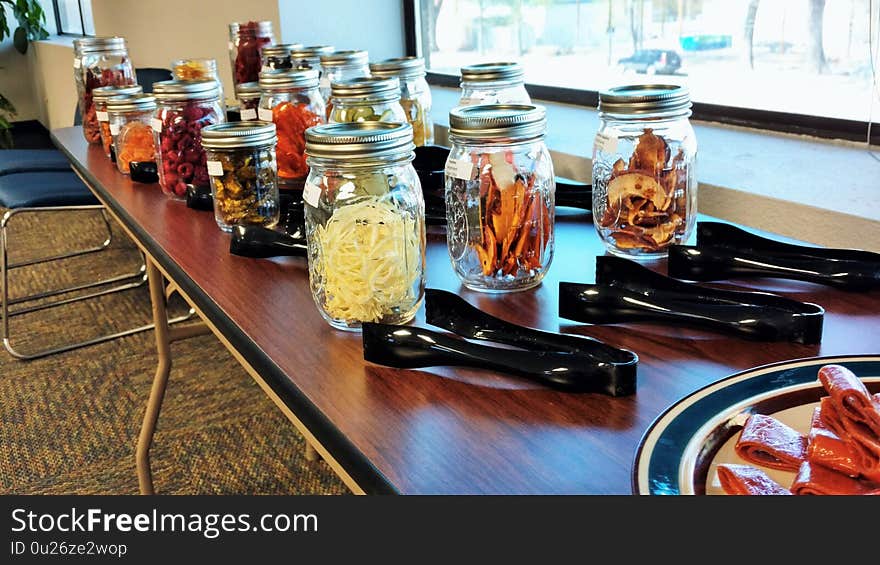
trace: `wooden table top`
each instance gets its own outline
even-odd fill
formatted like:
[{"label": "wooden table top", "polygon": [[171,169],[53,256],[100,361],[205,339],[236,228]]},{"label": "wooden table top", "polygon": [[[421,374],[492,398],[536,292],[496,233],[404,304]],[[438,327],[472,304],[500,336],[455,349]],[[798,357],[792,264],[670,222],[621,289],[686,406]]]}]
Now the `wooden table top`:
[{"label": "wooden table top", "polygon": [[[429,235],[427,255],[428,286],[456,292],[486,312],[522,325],[591,336],[639,354],[637,394],[623,398],[553,391],[515,377],[483,371],[447,368],[404,370],[375,366],[363,360],[360,334],[333,330],[320,316],[309,292],[307,264],[302,258],[254,259],[229,255],[229,236],[218,229],[211,212],[195,211],[163,195],[158,186],[133,183],[105,158],[99,146],[87,146],[79,127],[53,130],[52,138],[130,232],[282,399],[366,492],[417,494],[631,494],[634,457],[642,436],[664,409],[693,391],[733,373],[774,362],[818,356],[880,353],[880,292],[853,293],[807,283],[780,280],[738,281],[736,286],[763,290],[822,305],[826,310],[822,343],[816,346],[748,341],[713,333],[647,324],[595,326],[570,322],[557,317],[557,293],[559,281],[594,282],[595,255],[605,254],[588,215],[570,210],[557,214],[555,258],[543,283],[534,290],[504,295],[486,295],[462,288],[452,270],[443,234]],[[413,323],[424,326],[424,307]],[[658,262],[655,269],[665,274],[665,264]]]}]

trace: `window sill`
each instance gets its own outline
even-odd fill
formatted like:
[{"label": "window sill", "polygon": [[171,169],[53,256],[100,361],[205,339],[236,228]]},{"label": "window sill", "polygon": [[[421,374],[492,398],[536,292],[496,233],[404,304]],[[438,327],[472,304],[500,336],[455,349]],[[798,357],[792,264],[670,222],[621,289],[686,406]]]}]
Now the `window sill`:
[{"label": "window sill", "polygon": [[[698,206],[702,213],[811,243],[833,247],[860,248],[880,253],[880,162],[872,157],[865,144],[756,130],[707,122],[693,121],[699,145],[697,171],[699,185]],[[556,175],[590,183],[592,141],[598,126],[597,111],[590,108],[535,100],[546,107],[548,114],[547,144],[552,154]],[[446,143],[449,110],[458,102],[458,89],[432,86],[433,110],[438,143]]]}]

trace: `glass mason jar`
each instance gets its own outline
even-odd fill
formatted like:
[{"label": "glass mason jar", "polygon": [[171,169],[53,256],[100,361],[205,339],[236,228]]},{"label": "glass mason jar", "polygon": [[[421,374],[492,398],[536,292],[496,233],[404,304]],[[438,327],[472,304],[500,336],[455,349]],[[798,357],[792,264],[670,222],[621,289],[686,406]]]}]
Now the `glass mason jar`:
[{"label": "glass mason jar", "polygon": [[304,69],[315,69],[319,70],[319,77],[321,73],[321,56],[333,53],[336,49],[331,45],[316,45],[312,46],[308,46],[292,49],[290,54],[293,68]]},{"label": "glass mason jar", "polygon": [[372,76],[382,78],[397,77],[400,83],[400,103],[404,110],[408,122],[413,126],[414,142],[417,147],[434,144],[434,129],[431,115],[432,99],[430,88],[425,78],[425,68],[424,59],[416,57],[409,56],[389,59],[368,65]]},{"label": "glass mason jar", "polygon": [[461,67],[461,79],[460,83],[461,91],[459,106],[499,103],[506,104],[531,104],[531,99],[524,85],[524,72],[521,66],[515,62],[498,62],[496,63],[484,63]]},{"label": "glass mason jar", "polygon": [[358,330],[363,322],[402,324],[412,320],[423,299],[425,284],[425,252],[426,240],[424,203],[418,177],[412,165],[414,147],[411,126],[405,123],[362,122],[315,126],[306,131],[306,150],[310,171],[304,192],[306,230],[310,284],[313,297],[322,316],[335,329]]},{"label": "glass mason jar", "polygon": [[599,128],[594,141],[592,159],[593,219],[597,232],[610,253],[636,259],[649,259],[665,256],[667,246],[687,242],[695,226],[697,211],[697,183],[695,169],[698,142],[689,120],[691,104],[688,89],[673,85],[633,85],[613,88],[599,92]]},{"label": "glass mason jar", "polygon": [[216,224],[225,232],[231,232],[234,225],[259,225],[272,228],[279,222],[278,190],[276,180],[276,162],[275,158],[276,128],[272,122],[251,121],[247,122],[233,122],[206,126],[202,131],[202,143],[207,155]]},{"label": "glass mason jar", "polygon": [[228,46],[234,88],[243,83],[257,81],[261,66],[261,49],[265,46],[275,43],[272,22],[268,21],[250,21],[241,23],[237,22],[228,24],[230,36]]},{"label": "glass mason jar", "polygon": [[249,82],[241,84],[236,87],[236,97],[239,104],[240,121],[250,121],[258,119],[258,111],[261,92],[259,82]]},{"label": "glass mason jar", "polygon": [[220,91],[220,101],[225,111],[225,94],[223,90],[223,86],[218,73],[216,59],[210,58],[183,58],[172,61],[172,74],[174,79],[184,81],[215,80]]},{"label": "glass mason jar", "polygon": [[451,146],[445,169],[445,190],[447,221],[447,245],[453,268],[464,286],[476,291],[513,291],[529,289],[540,284],[552,261],[554,250],[555,178],[552,160],[545,143],[546,118],[544,108],[536,105],[491,104],[452,108],[450,112],[449,142]]},{"label": "glass mason jar", "polygon": [[291,55],[292,50],[301,48],[302,44],[273,44],[265,46],[261,50],[261,71],[280,69],[289,69],[293,68],[293,63]]},{"label": "glass mason jar", "polygon": [[331,91],[331,84],[335,82],[370,76],[368,57],[368,52],[364,50],[342,50],[320,55],[320,63],[322,71],[320,77],[320,91],[329,110]]},{"label": "glass mason jar", "polygon": [[154,83],[153,90],[158,106],[152,124],[157,154],[157,164],[160,188],[168,195],[180,199],[185,198],[188,185],[207,187],[209,182],[205,153],[201,143],[201,130],[206,126],[226,122],[226,117],[219,99],[220,93],[217,80],[181,81],[173,79]]},{"label": "glass mason jar", "polygon": [[128,96],[121,96],[113,97],[107,100],[107,110],[109,117],[109,126],[113,141],[117,169],[124,174],[130,174],[130,162],[148,162],[155,161],[155,148],[152,127],[152,119],[157,106],[154,95],[141,93]]},{"label": "glass mason jar", "polygon": [[124,86],[137,84],[136,74],[129,56],[125,38],[115,37],[87,37],[74,39],[74,75],[78,98],[78,107],[81,115],[84,137],[90,143],[101,143],[101,135],[92,93],[95,88],[106,86]]},{"label": "glass mason jar", "polygon": [[339,123],[371,121],[404,123],[408,122],[406,113],[400,101],[400,90],[398,78],[361,77],[353,79],[332,83],[331,106],[328,123]]},{"label": "glass mason jar", "polygon": [[272,121],[275,125],[278,138],[276,152],[279,190],[302,190],[308,171],[304,153],[305,145],[305,132],[307,128],[324,123],[325,109],[323,100],[318,89],[318,71],[313,69],[282,69],[261,72],[259,83],[261,94],[258,112],[259,121]]},{"label": "glass mason jar", "polygon": [[109,118],[107,111],[107,100],[112,97],[119,96],[127,96],[142,93],[144,89],[139,85],[134,85],[130,86],[112,86],[100,87],[93,89],[92,96],[99,128],[102,147],[106,156],[115,160],[115,156],[111,154],[113,139],[110,129]]}]

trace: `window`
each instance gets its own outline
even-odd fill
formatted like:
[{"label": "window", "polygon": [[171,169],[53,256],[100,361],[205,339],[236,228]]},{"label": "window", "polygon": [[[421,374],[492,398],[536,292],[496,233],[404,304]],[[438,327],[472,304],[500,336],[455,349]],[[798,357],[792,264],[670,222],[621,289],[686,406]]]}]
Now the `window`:
[{"label": "window", "polygon": [[93,21],[91,0],[53,0],[53,5],[55,13],[57,29],[59,34],[74,35],[87,35],[92,36],[95,34]]},{"label": "window", "polygon": [[432,82],[455,87],[462,65],[514,59],[523,65],[532,97],[596,106],[598,91],[613,85],[650,82],[684,84],[692,91],[695,118],[853,139],[880,143],[880,126],[867,127],[880,116],[880,86],[877,75],[880,44],[880,0],[415,0],[413,42],[416,52],[425,58]]}]

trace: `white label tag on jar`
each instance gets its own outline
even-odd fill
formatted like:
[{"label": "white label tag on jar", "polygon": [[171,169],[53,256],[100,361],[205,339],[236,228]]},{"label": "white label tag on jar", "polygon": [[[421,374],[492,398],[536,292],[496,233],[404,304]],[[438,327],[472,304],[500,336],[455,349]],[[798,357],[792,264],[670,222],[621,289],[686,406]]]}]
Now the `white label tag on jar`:
[{"label": "white label tag on jar", "polygon": [[261,65],[261,72],[265,72],[273,69],[267,65],[263,65],[262,67]]},{"label": "white label tag on jar", "polygon": [[209,160],[207,163],[207,168],[209,176],[223,176],[223,170],[222,163],[218,161],[213,161]]},{"label": "white label tag on jar", "polygon": [[[252,108],[246,108],[240,110],[240,117],[242,121],[247,121],[256,120],[258,116],[257,115],[257,110]],[[269,112],[270,118],[271,120],[271,112]]]},{"label": "white label tag on jar", "polygon": [[152,118],[151,122],[151,126],[154,132],[159,132],[159,134],[162,130],[162,126],[163,124],[161,119],[156,118]]},{"label": "white label tag on jar", "polygon": [[306,182],[304,187],[303,194],[303,198],[306,203],[313,207],[317,208],[319,203],[321,193],[321,189],[319,186],[309,182]]},{"label": "white label tag on jar", "polygon": [[96,111],[96,116],[98,121],[101,122],[105,122],[109,121],[109,119],[108,112],[104,111]]},{"label": "white label tag on jar", "polygon": [[445,175],[453,178],[465,180],[472,180],[474,177],[474,168],[473,164],[470,160],[458,159],[450,159],[446,161],[445,170]]},{"label": "white label tag on jar", "polygon": [[273,114],[271,109],[259,108],[258,113],[259,119],[262,121],[272,122],[273,118]]},{"label": "white label tag on jar", "polygon": [[616,153],[618,145],[618,137],[616,132],[612,130],[597,132],[594,142],[594,150],[604,153]]},{"label": "white label tag on jar", "polygon": [[74,63],[73,62],[74,69],[80,69],[82,64],[81,61],[79,58],[75,58]]},{"label": "white label tag on jar", "polygon": [[112,136],[118,135],[120,128],[118,124],[112,123],[109,126],[109,130]]}]

